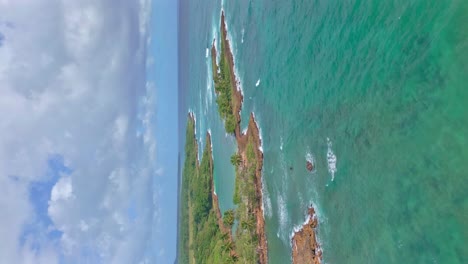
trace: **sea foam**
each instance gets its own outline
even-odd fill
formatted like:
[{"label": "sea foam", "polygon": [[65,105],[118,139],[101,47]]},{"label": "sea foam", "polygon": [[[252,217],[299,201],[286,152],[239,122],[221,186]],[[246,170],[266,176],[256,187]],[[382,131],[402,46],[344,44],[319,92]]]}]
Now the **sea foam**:
[{"label": "sea foam", "polygon": [[[305,209],[305,220],[300,224],[294,226],[289,238],[291,240],[295,233],[301,231],[306,224],[308,223],[311,218],[313,219],[317,219],[319,223],[320,223],[324,222],[323,215],[320,210],[320,209],[317,204],[316,204],[313,202],[311,200],[308,206],[306,211]],[[313,207],[315,212],[316,213],[312,216],[309,215],[308,211],[309,207]],[[317,239],[318,241],[318,237],[317,235]]]},{"label": "sea foam", "polygon": [[284,197],[280,194],[279,193],[277,200],[278,206],[279,228],[277,232],[277,237],[281,238],[282,240],[288,238],[284,237],[285,231],[287,228],[289,220],[289,217],[288,212],[286,206],[286,201]]},{"label": "sea foam", "polygon": [[256,117],[254,112],[252,112],[252,113],[254,120],[255,123],[259,131],[259,136],[260,142],[259,149],[263,154],[263,145],[262,130],[258,123],[259,121]]},{"label": "sea foam", "polygon": [[206,104],[211,106],[212,105],[213,91],[213,84],[212,67],[211,60],[207,60],[207,78],[206,83],[207,81],[207,87]]},{"label": "sea foam", "polygon": [[327,154],[328,170],[331,175],[332,179],[332,181],[334,180],[334,176],[337,171],[336,165],[337,161],[337,158],[332,149],[332,143],[328,137],[327,139],[327,143],[328,147]]},{"label": "sea foam", "polygon": [[244,37],[245,29],[243,28],[241,32],[241,43],[244,43]]},{"label": "sea foam", "polygon": [[264,177],[261,178],[262,184],[262,197],[263,199],[262,208],[264,219],[265,217],[265,215],[269,218],[273,217],[272,216],[272,208],[271,199],[265,182]]}]

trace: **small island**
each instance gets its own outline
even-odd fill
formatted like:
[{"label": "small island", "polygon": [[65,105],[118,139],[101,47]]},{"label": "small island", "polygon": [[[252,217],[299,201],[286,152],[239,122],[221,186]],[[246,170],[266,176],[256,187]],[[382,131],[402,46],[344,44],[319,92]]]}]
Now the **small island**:
[{"label": "small island", "polygon": [[317,241],[316,234],[315,230],[318,224],[318,221],[316,217],[314,208],[310,207],[308,211],[307,220],[301,229],[295,232],[292,238],[292,264],[320,264],[322,257],[322,252],[320,246]]}]

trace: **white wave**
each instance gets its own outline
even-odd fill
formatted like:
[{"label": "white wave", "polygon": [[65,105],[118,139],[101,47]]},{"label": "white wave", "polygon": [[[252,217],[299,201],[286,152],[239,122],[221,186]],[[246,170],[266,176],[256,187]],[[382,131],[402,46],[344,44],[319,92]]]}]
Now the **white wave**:
[{"label": "white wave", "polygon": [[207,86],[207,91],[206,100],[207,100],[206,104],[212,105],[213,91],[213,82],[212,69],[211,60],[207,60],[207,80],[206,78]]},{"label": "white wave", "polygon": [[[317,204],[311,201],[310,202],[307,207],[307,210],[305,210],[305,219],[302,224],[295,225],[293,228],[293,230],[290,235],[290,240],[291,240],[295,233],[301,231],[306,224],[308,223],[311,218],[311,217],[308,212],[308,209],[313,206],[315,213],[312,217],[314,219],[316,219],[321,223],[325,222],[322,213],[321,215],[321,211]],[[318,241],[318,236],[317,239]]]},{"label": "white wave", "polygon": [[264,177],[261,178],[262,184],[262,197],[263,199],[262,208],[264,219],[265,217],[265,215],[269,218],[273,217],[272,216],[272,208],[271,199],[265,182]]},{"label": "white wave", "polygon": [[[306,217],[303,223],[298,225],[296,225],[293,227],[293,231],[291,232],[290,236],[291,240],[294,235],[296,233],[302,230],[306,224],[310,221],[311,217],[307,212]],[[315,213],[313,217],[316,218],[316,217]]]},{"label": "white wave", "polygon": [[263,154],[263,145],[262,130],[258,122],[260,121],[255,117],[255,113],[253,111],[252,113],[254,120],[255,123],[259,131],[259,136],[260,142],[259,149]]},{"label": "white wave", "polygon": [[258,79],[255,85],[257,88],[260,84],[261,80],[259,79]]},{"label": "white wave", "polygon": [[206,54],[205,55],[207,59],[209,56],[209,48],[206,48]]},{"label": "white wave", "polygon": [[[213,162],[215,161],[213,147],[213,140],[212,135],[211,128],[208,128],[207,131],[210,136],[210,143],[211,151],[211,155]],[[214,176],[213,180],[214,182],[214,178],[215,178]]]},{"label": "white wave", "polygon": [[259,129],[259,133],[260,137],[259,135],[260,140],[260,144],[258,148],[262,153],[264,152],[263,147],[263,142],[261,134],[262,134],[260,127]]},{"label": "white wave", "polygon": [[242,135],[245,135],[247,133],[248,127],[244,128],[242,131]]},{"label": "white wave", "polygon": [[278,209],[278,213],[279,225],[278,236],[284,243],[288,243],[288,237],[290,229],[290,219],[288,214],[287,207],[286,207],[288,203],[286,194],[289,193],[290,176],[289,173],[290,173],[288,163],[287,163],[285,154],[283,152],[279,152],[279,160],[277,161],[280,169],[278,173],[281,175],[281,182],[279,187],[277,190],[278,195],[277,199]]},{"label": "white wave", "polygon": [[332,143],[328,137],[327,139],[327,143],[328,147],[327,154],[328,170],[331,175],[332,179],[332,181],[334,180],[334,176],[337,171],[336,164],[337,166],[337,158],[332,149]]},{"label": "white wave", "polygon": [[283,150],[283,137],[280,137],[280,150]]},{"label": "white wave", "polygon": [[236,79],[236,80],[238,91],[240,91],[240,92],[243,97],[244,93],[243,86],[241,80],[241,76],[240,78],[239,73],[237,69],[234,64],[234,71]]},{"label": "white wave", "polygon": [[194,129],[195,127],[194,131],[196,137],[197,134],[196,131],[196,127],[197,121],[195,113],[191,108],[189,108],[188,113],[193,119],[194,121]]},{"label": "white wave", "polygon": [[243,28],[241,32],[241,43],[244,43],[244,39],[245,29]]},{"label": "white wave", "polygon": [[283,239],[288,239],[285,237],[283,237],[287,228],[289,220],[289,217],[286,205],[287,204],[285,199],[282,195],[278,195],[277,203],[278,203],[279,230],[278,231],[277,236],[282,238]]},{"label": "white wave", "polygon": [[[217,20],[213,18],[212,23],[212,32],[211,34],[213,42],[212,44],[213,44],[216,50],[217,51],[221,50],[220,49],[220,47],[218,45],[218,26],[216,21]],[[219,65],[220,57],[220,53],[221,52],[216,52],[216,64]],[[210,62],[211,64],[211,61]]]}]

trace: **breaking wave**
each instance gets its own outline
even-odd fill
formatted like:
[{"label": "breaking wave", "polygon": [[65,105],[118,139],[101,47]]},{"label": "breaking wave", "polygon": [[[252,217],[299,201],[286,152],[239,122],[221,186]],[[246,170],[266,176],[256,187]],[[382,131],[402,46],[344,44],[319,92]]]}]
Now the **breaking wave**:
[{"label": "breaking wave", "polygon": [[262,195],[263,199],[262,208],[264,216],[264,219],[266,214],[266,217],[271,218],[272,216],[272,205],[270,196],[265,182],[264,177],[261,178],[262,184]]},{"label": "breaking wave", "polygon": [[327,156],[328,170],[331,175],[332,179],[332,181],[334,180],[334,176],[337,171],[336,165],[337,161],[337,158],[332,149],[332,143],[328,137],[327,139],[327,144],[328,148],[327,152]]},{"label": "breaking wave", "polygon": [[278,195],[277,201],[278,207],[278,212],[279,228],[277,232],[277,237],[283,240],[288,238],[286,237],[287,235],[286,231],[288,227],[289,219],[288,210],[287,212],[286,202],[285,198],[281,195]]}]

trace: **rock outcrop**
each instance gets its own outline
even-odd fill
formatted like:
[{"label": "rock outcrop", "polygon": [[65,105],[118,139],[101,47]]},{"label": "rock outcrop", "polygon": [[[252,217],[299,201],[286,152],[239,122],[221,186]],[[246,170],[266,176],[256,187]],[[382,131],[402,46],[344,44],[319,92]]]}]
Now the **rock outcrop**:
[{"label": "rock outcrop", "polygon": [[322,254],[320,246],[317,241],[316,234],[316,228],[318,224],[318,221],[316,217],[314,208],[310,207],[308,211],[308,220],[300,230],[294,233],[292,240],[292,264],[321,264]]}]

